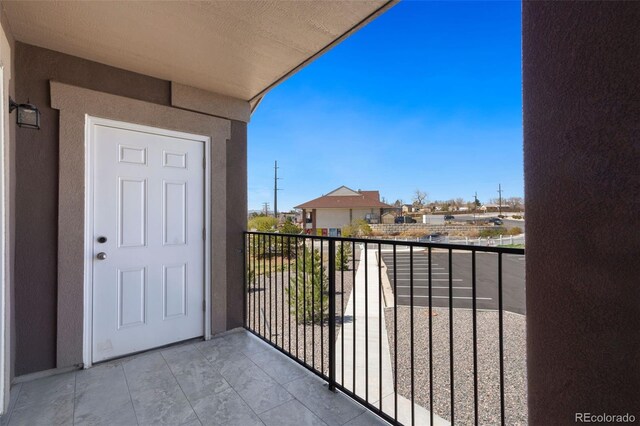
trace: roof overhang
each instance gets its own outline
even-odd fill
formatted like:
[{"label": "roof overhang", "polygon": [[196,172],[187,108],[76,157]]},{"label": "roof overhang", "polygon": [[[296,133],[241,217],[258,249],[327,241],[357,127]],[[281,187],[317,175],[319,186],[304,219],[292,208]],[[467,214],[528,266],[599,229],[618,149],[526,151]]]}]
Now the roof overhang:
[{"label": "roof overhang", "polygon": [[15,40],[72,55],[116,67],[250,102],[255,106],[267,91],[391,7],[396,1],[377,0],[355,1],[208,1],[145,2],[4,1],[2,5]]}]

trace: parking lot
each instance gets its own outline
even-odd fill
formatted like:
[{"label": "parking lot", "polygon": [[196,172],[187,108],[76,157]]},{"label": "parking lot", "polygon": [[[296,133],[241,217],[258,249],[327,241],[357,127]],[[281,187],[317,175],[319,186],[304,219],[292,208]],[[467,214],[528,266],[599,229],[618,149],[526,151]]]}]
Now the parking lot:
[{"label": "parking lot", "polygon": [[[472,308],[472,253],[454,251],[452,255],[452,276],[449,270],[449,256],[447,252],[439,252],[433,251],[432,256],[431,274],[432,278],[432,307],[449,307],[449,292],[451,283],[453,308]],[[525,257],[521,255],[503,254],[502,270],[503,284],[503,306],[505,310],[521,314],[525,314]],[[476,305],[478,309],[498,309],[498,255],[493,253],[476,252]],[[397,250],[395,265],[392,252],[383,250],[382,258],[387,268],[387,273],[392,290],[394,286],[394,275],[397,292],[396,298],[399,305],[411,305],[410,254],[407,250]],[[413,306],[429,306],[429,283],[428,254],[426,250],[413,249]]]}]

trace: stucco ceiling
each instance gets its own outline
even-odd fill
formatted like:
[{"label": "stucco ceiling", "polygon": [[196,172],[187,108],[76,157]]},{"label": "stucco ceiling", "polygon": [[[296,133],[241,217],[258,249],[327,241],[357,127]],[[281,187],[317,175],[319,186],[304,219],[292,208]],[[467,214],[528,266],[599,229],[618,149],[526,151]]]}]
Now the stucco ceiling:
[{"label": "stucco ceiling", "polygon": [[391,4],[384,0],[363,1],[244,1],[166,2],[162,1],[140,2],[4,1],[3,7],[16,40],[106,64],[246,100],[254,100],[272,85],[330,45],[386,9]]}]

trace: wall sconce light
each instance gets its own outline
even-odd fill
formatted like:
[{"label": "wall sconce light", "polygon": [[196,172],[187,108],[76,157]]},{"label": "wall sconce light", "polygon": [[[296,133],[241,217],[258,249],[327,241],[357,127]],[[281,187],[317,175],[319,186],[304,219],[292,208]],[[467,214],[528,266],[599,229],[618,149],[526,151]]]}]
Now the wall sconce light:
[{"label": "wall sconce light", "polygon": [[17,104],[13,99],[9,98],[9,113],[10,113],[17,109],[16,124],[20,127],[30,128],[35,129],[40,129],[40,112],[37,107],[29,103],[21,104]]}]

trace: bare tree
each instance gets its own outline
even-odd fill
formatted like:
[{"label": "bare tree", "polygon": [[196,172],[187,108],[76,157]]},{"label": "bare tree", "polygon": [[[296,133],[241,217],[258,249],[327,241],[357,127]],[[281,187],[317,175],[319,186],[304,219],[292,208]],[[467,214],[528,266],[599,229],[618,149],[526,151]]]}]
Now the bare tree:
[{"label": "bare tree", "polygon": [[524,204],[524,199],[521,197],[509,197],[509,198],[505,200],[507,205],[508,205],[512,208],[518,210],[523,208]]},{"label": "bare tree", "polygon": [[413,200],[413,206],[421,208],[425,205],[428,195],[425,191],[422,191],[418,189],[416,189],[414,193]]},{"label": "bare tree", "polygon": [[402,207],[402,206],[404,203],[402,199],[398,199],[393,203],[394,207]]}]

